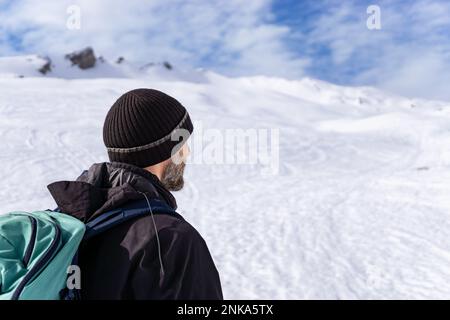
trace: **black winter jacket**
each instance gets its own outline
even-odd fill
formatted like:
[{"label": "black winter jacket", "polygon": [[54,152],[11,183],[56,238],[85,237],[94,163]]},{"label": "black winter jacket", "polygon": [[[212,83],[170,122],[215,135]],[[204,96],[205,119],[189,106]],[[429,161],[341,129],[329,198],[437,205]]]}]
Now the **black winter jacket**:
[{"label": "black winter jacket", "polygon": [[[81,270],[81,294],[83,299],[223,299],[219,275],[205,242],[196,229],[184,220],[167,214],[154,214],[161,246],[164,275],[160,271],[160,264],[153,222],[150,215],[128,221],[82,243],[80,248],[79,263]],[[174,209],[178,208],[174,197],[160,182],[157,177],[145,170],[128,164],[113,162],[95,164],[75,181],[63,181],[52,183],[48,187],[60,210],[81,220],[87,222],[109,210],[119,208],[130,201],[143,199],[142,191],[150,198],[157,198],[163,200]]]}]

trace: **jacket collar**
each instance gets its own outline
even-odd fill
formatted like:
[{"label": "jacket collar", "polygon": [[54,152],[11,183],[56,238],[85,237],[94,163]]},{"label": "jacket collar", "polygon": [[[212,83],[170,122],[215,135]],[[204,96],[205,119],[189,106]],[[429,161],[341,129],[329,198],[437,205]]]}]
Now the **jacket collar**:
[{"label": "jacket collar", "polygon": [[143,199],[143,192],[150,198],[157,198],[163,200],[176,211],[177,206],[176,201],[172,194],[163,186],[157,177],[148,171],[138,167],[129,164],[116,162],[105,162],[103,163],[96,163],[86,170],[74,181],[61,181],[55,182],[47,186],[51,194],[58,206],[61,212],[71,215],[85,222],[96,216],[107,211],[120,207],[129,201]]}]

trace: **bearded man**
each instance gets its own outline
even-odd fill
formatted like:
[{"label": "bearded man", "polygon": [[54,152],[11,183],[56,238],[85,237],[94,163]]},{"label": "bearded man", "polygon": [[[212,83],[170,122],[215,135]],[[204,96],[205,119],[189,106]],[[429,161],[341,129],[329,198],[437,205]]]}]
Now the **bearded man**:
[{"label": "bearded man", "polygon": [[[103,129],[103,138],[110,162],[94,164],[74,181],[61,181],[50,184],[48,188],[58,206],[59,211],[75,217],[86,223],[116,209],[129,205],[144,198],[148,202],[156,199],[176,211],[177,205],[171,191],[182,190],[184,183],[183,174],[189,150],[186,141],[194,129],[187,110],[174,98],[157,90],[149,89],[136,89],[122,95],[113,105],[107,114]],[[81,271],[81,299],[223,299],[219,275],[205,241],[193,226],[178,214],[152,212],[127,221],[81,243],[78,256],[78,265]]]}]

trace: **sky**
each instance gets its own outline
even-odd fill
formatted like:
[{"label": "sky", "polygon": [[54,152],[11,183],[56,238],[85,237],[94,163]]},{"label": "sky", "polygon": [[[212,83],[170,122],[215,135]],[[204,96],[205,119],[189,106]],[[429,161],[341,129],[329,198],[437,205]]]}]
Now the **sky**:
[{"label": "sky", "polygon": [[[113,60],[120,56],[137,62],[170,61],[173,65],[209,69],[231,76],[262,75],[296,79],[307,76],[342,85],[371,85],[402,95],[435,99],[450,100],[450,0],[375,0],[371,1],[359,0],[195,0],[45,0],[0,0],[0,56],[34,53],[39,54],[64,54],[91,45],[97,54]],[[380,29],[369,29],[366,23],[373,13],[366,10],[372,4],[380,9]],[[73,11],[67,11],[72,5],[80,10],[79,28],[67,28],[67,22],[74,18]]]}]

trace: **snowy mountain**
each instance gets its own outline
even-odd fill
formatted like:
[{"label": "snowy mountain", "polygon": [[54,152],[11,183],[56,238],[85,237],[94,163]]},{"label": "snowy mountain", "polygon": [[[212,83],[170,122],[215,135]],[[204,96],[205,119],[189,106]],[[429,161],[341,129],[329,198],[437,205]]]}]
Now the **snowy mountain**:
[{"label": "snowy mountain", "polygon": [[70,53],[66,55],[54,55],[48,56],[30,55],[6,57],[0,57],[0,77],[5,78],[41,77],[50,78],[79,79],[106,78],[131,78],[154,77],[179,80],[184,79],[191,81],[198,81],[202,80],[202,72],[194,70],[182,70],[175,68],[167,61],[159,62],[150,62],[143,64],[134,63],[127,60],[123,57],[119,57],[113,61],[105,59],[101,56],[96,56],[94,52],[87,54],[93,54],[86,63],[92,63],[92,65],[88,64],[86,68],[81,68],[80,65],[75,63],[70,60],[70,56],[75,56],[84,54],[91,48],[87,48],[76,52]]},{"label": "snowy mountain", "polygon": [[[93,68],[81,69],[64,57],[50,56],[51,70],[43,74],[39,71],[49,60],[35,55],[0,58],[0,134],[2,150],[0,154],[0,212],[54,208],[54,204],[45,186],[53,181],[73,179],[93,163],[108,160],[102,140],[102,125],[108,108],[125,91],[140,87],[156,88],[176,97],[188,108],[194,121],[196,135],[211,143],[211,128],[223,133],[228,129],[279,129],[279,143],[272,146],[269,161],[250,164],[211,164],[193,160],[187,171],[187,184],[184,190],[176,194],[181,213],[197,228],[206,240],[220,272],[226,298],[247,299],[321,298],[328,299],[411,298],[450,299],[450,103],[400,97],[368,87],[343,87],[308,78],[295,81],[261,76],[230,78],[211,72],[166,67],[162,64],[142,66],[126,61],[96,61]],[[262,173],[272,164],[271,173]],[[227,144],[223,153],[232,152]]]}]

